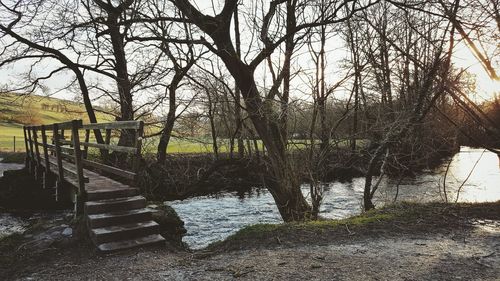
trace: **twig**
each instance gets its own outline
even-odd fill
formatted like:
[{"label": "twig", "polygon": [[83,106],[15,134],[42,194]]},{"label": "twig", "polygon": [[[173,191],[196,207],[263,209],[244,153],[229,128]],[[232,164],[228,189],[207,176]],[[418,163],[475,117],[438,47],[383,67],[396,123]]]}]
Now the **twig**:
[{"label": "twig", "polygon": [[460,192],[465,183],[466,183],[473,172],[478,163],[481,159],[483,155],[486,150],[487,149],[484,149],[480,156],[475,163],[472,168],[468,175],[461,185],[459,187],[457,191],[457,196],[455,202],[456,203],[457,203],[459,198]]}]

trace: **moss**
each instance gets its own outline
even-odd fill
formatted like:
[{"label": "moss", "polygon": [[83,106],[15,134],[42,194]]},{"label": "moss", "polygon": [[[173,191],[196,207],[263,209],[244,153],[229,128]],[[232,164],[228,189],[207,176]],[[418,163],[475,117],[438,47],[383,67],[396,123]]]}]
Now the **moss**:
[{"label": "moss", "polygon": [[354,226],[361,226],[373,223],[390,220],[395,217],[393,214],[388,214],[376,212],[367,212],[367,213],[357,216],[345,219],[337,220],[318,220],[305,222],[295,223],[271,224],[257,224],[245,227],[228,238],[228,240],[234,240],[246,237],[259,237],[268,236],[279,233],[298,230],[302,230],[317,231],[326,228],[345,227],[345,225]]},{"label": "moss", "polygon": [[369,214],[369,213],[357,216],[345,219],[337,220],[322,220],[314,221],[303,223],[298,225],[298,227],[307,228],[311,229],[312,228],[316,228],[335,227],[347,225],[360,226],[392,219],[395,216],[392,214],[381,214],[383,213]]},{"label": "moss", "polygon": [[160,225],[160,231],[163,236],[174,245],[183,245],[182,238],[187,232],[184,226],[184,223],[173,208],[160,202],[149,202],[154,203],[157,207],[153,209],[152,216],[154,221]]}]

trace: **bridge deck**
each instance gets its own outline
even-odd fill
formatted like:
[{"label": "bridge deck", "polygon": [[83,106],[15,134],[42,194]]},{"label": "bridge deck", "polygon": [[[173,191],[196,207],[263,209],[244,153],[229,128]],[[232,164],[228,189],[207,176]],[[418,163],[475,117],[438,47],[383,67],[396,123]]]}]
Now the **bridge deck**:
[{"label": "bridge deck", "polygon": [[[83,168],[83,176],[89,180],[85,185],[85,190],[87,193],[106,192],[121,190],[130,189],[131,187],[105,176],[99,174],[93,171]],[[68,161],[63,160],[64,173],[68,176],[64,176],[65,181],[77,188],[78,186],[77,180],[75,176],[76,172],[76,165]],[[57,164],[57,158],[53,156],[49,156],[50,170],[53,171]],[[44,166],[45,160],[43,157],[40,158],[44,161],[41,161],[42,166]]]},{"label": "bridge deck", "polygon": [[[127,121],[93,124],[83,124],[81,120],[75,120],[68,122],[37,126],[24,126],[26,153],[26,165],[36,179],[43,178],[43,188],[50,188],[55,187],[55,200],[72,200],[75,208],[75,215],[83,215],[86,221],[90,237],[100,251],[111,251],[133,247],[161,243],[165,240],[160,234],[159,225],[153,221],[151,211],[147,207],[146,199],[139,195],[139,189],[130,186],[108,177],[118,178],[128,183],[134,183],[136,178],[141,156],[141,143],[143,131],[143,121]],[[134,171],[127,170],[87,159],[88,147],[97,148],[108,153],[114,151],[132,156]],[[123,135],[123,129],[134,138],[133,147],[129,146],[112,145],[110,141],[112,135],[111,131],[119,129]],[[97,143],[90,142],[90,132],[98,133],[101,139],[104,132],[104,139]],[[85,141],[80,141],[79,130],[85,130]],[[71,133],[67,139],[64,135],[65,131]],[[91,167],[96,170],[89,170],[84,167]],[[63,192],[69,188],[70,192]],[[53,140],[51,145],[48,140]]]}]

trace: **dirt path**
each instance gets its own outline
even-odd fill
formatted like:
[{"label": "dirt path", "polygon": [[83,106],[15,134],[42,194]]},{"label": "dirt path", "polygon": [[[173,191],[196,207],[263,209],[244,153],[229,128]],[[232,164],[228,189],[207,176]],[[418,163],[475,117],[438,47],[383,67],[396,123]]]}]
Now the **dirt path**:
[{"label": "dirt path", "polygon": [[[500,202],[494,203],[448,205],[444,204],[400,204],[341,221],[321,221],[298,224],[268,225],[256,225],[202,251],[189,252],[169,245],[146,249],[136,249],[109,255],[99,255],[85,238],[64,239],[50,243],[34,244],[26,234],[15,239],[0,240],[0,280],[236,280],[469,280],[500,280]],[[31,233],[30,238],[54,232],[53,228],[42,228],[41,233]]]},{"label": "dirt path", "polygon": [[42,262],[37,266],[31,266],[14,279],[21,280],[232,280],[236,279],[243,280],[500,280],[500,224],[496,222],[488,222],[477,226],[474,230],[460,231],[448,233],[405,235],[361,239],[355,238],[351,241],[311,246],[304,245],[291,248],[255,249],[236,251],[214,254],[199,252],[192,254],[184,252],[174,252],[163,249],[138,250],[108,256],[62,255],[47,263]]}]

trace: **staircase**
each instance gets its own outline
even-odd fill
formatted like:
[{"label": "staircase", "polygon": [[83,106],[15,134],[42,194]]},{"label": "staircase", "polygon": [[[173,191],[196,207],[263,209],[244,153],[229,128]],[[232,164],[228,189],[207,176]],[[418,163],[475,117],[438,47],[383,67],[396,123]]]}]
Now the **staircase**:
[{"label": "staircase", "polygon": [[[131,187],[137,179],[141,161],[141,153],[144,124],[142,121],[120,121],[105,123],[83,124],[82,120],[72,120],[67,122],[23,127],[25,139],[26,157],[26,163],[30,171],[37,179],[43,176],[44,189],[53,187],[52,179],[56,179],[55,189],[56,201],[65,200],[66,195],[73,194],[76,215],[84,215],[89,231],[90,237],[100,251],[106,252],[153,244],[161,243],[166,240],[160,235],[160,226],[152,220],[152,214],[146,207],[146,199],[139,195],[138,189]],[[109,155],[110,151],[121,153],[131,160],[127,167],[116,167],[106,161],[99,161],[87,158],[89,147],[98,149],[105,152]],[[119,135],[126,133],[135,137],[131,145],[115,145],[110,143],[114,131]],[[95,142],[91,141],[90,134],[94,133],[95,141],[97,140],[96,132],[101,132],[100,137],[105,136],[104,142]],[[80,131],[85,133],[84,142],[80,137]],[[69,132],[71,136],[65,136],[65,132]]]},{"label": "staircase", "polygon": [[146,201],[144,197],[138,195],[138,189],[125,186],[116,187],[112,189],[96,189],[87,193],[87,201],[84,205],[84,211],[87,221],[91,239],[101,252],[108,252],[148,245],[162,243],[166,240],[159,233],[159,225],[152,220],[152,215],[150,210],[146,208]]}]

